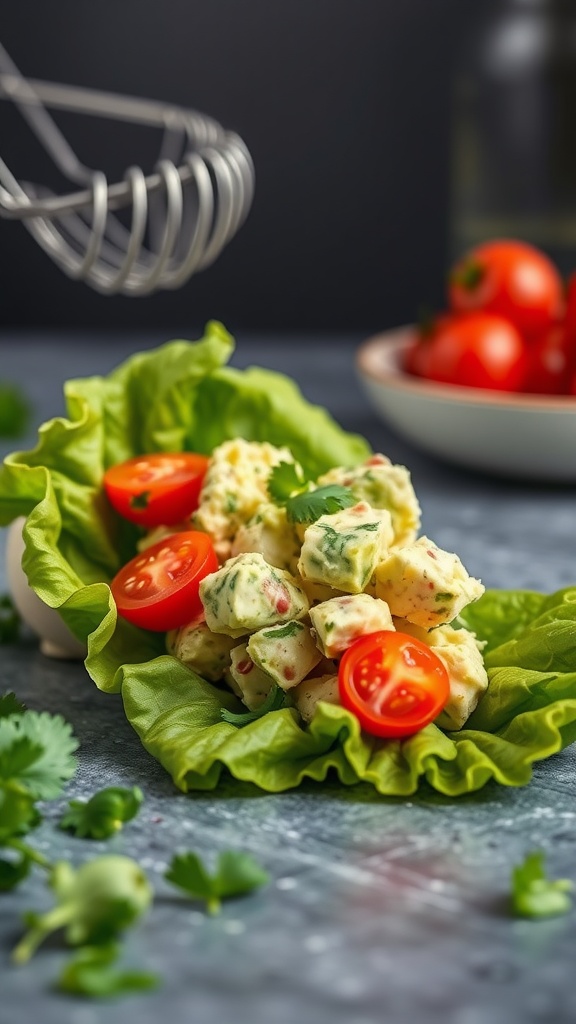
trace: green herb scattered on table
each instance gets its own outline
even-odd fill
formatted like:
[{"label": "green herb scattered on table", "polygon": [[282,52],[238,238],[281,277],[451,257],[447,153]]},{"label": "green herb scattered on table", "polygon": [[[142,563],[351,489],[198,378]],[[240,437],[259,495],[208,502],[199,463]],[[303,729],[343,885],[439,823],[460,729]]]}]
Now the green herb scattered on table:
[{"label": "green herb scattered on table", "polygon": [[72,832],[76,837],[102,840],[109,838],[122,828],[123,824],[133,819],[139,812],[143,799],[142,791],[137,787],[128,788],[122,787],[108,787],[96,793],[87,801],[75,799],[69,802],[69,808],[60,822],[60,828]]},{"label": "green herb scattered on table", "polygon": [[220,912],[222,900],[247,894],[268,882],[269,876],[249,854],[237,851],[224,851],[219,855],[214,873],[210,874],[199,856],[193,852],[175,855],[165,876],[166,880],[185,892],[191,898],[205,902],[209,913],[214,914]]},{"label": "green herb scattered on table", "polygon": [[540,852],[532,852],[527,855],[524,861],[512,870],[512,904],[514,912],[520,916],[533,918],[553,916],[567,913],[572,907],[572,899],[570,895],[574,887],[572,882],[567,879],[549,880],[544,869],[544,854]]},{"label": "green herb scattered on table", "polygon": [[95,946],[84,946],[66,963],[59,976],[55,986],[58,991],[93,998],[107,998],[120,995],[128,995],[136,992],[153,990],[158,987],[159,981],[158,977],[152,973],[133,970],[118,970],[115,966],[120,950],[117,943],[113,942]]}]

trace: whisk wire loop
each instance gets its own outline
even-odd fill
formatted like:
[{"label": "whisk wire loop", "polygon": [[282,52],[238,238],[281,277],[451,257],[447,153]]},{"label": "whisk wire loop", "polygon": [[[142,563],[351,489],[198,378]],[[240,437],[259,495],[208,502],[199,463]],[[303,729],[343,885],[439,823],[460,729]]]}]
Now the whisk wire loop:
[{"label": "whisk wire loop", "polygon": [[[9,100],[16,106],[60,172],[77,188],[60,196],[42,185],[19,181],[0,157],[0,217],[21,220],[38,243],[67,276],[84,281],[101,294],[148,295],[159,289],[178,289],[195,273],[211,265],[243,224],[253,203],[255,169],[248,149],[239,135],[225,130],[216,120],[197,111],[152,101],[52,83],[25,80],[0,44],[0,99]],[[45,107],[49,107],[147,125],[162,130],[158,160],[150,175],[135,163],[128,168],[121,181],[109,183],[103,171],[83,165]],[[128,208],[132,209],[128,228],[116,214]]]}]

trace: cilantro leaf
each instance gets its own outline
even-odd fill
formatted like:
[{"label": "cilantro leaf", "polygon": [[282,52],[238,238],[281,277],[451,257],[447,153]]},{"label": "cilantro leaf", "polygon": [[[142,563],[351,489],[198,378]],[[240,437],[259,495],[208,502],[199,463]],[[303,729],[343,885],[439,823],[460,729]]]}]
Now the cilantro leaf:
[{"label": "cilantro leaf", "polygon": [[302,469],[298,464],[282,461],[274,466],[268,478],[267,487],[269,494],[273,501],[279,504],[284,504],[291,496],[296,491],[301,491],[305,486],[305,481]]},{"label": "cilantro leaf", "polygon": [[573,884],[569,879],[548,880],[544,868],[544,854],[540,852],[533,852],[528,854],[522,864],[514,867],[512,874],[512,906],[515,913],[525,917],[544,917],[566,913],[572,908],[572,898],[568,895],[573,889]]},{"label": "cilantro leaf", "polygon": [[103,945],[87,946],[80,949],[65,965],[56,982],[57,990],[71,994],[100,998],[129,994],[138,991],[146,991],[158,987],[159,979],[153,973],[130,970],[117,971],[113,966],[118,957],[118,946],[114,942]]},{"label": "cilantro leaf", "polygon": [[272,711],[276,711],[281,709],[285,706],[286,694],[284,690],[275,683],[263,703],[256,709],[242,713],[235,713],[230,711],[225,708],[221,709],[221,718],[229,724],[241,727],[260,718],[264,715]]},{"label": "cilantro leaf", "polygon": [[214,914],[220,912],[222,899],[243,895],[265,884],[269,879],[268,875],[250,855],[239,851],[224,851],[219,856],[215,871],[211,876],[198,855],[193,852],[175,855],[165,875],[166,880],[184,891],[188,896],[205,902],[209,913]]},{"label": "cilantro leaf", "polygon": [[9,891],[14,888],[29,874],[32,863],[32,859],[24,853],[18,859],[12,860],[8,860],[4,858],[0,858],[0,892],[4,892]]},{"label": "cilantro leaf", "polygon": [[60,828],[73,832],[77,837],[101,840],[108,838],[121,829],[123,824],[134,818],[138,813],[143,800],[143,792],[137,787],[130,788],[120,787],[108,787],[94,794],[88,801],[78,800],[71,800],[67,811],[60,822]]},{"label": "cilantro leaf", "polygon": [[14,605],[12,599],[5,594],[0,596],[0,643],[13,643],[18,637],[21,622],[21,618]]},{"label": "cilantro leaf", "polygon": [[26,706],[19,701],[18,700],[13,692],[9,692],[0,697],[0,718],[7,717],[17,714],[23,714],[26,710]]},{"label": "cilantro leaf", "polygon": [[61,716],[27,710],[23,713],[0,718],[0,782],[15,781],[23,785],[35,799],[52,799],[60,794],[64,782],[73,776],[76,768],[76,760],[73,754],[78,745],[69,725]]},{"label": "cilantro leaf", "polygon": [[0,782],[0,843],[5,843],[14,837],[23,835],[39,823],[40,817],[34,805],[34,798],[25,787],[13,782]]},{"label": "cilantro leaf", "polygon": [[300,523],[312,523],[323,515],[335,513],[345,508],[355,505],[357,501],[351,490],[336,484],[332,484],[297,494],[287,500],[286,505],[287,516],[290,521]]},{"label": "cilantro leaf", "polygon": [[55,895],[55,905],[44,913],[28,912],[24,917],[28,929],[13,951],[12,958],[15,963],[26,963],[49,934],[64,929],[67,943],[77,946],[110,942],[121,932],[132,925],[149,909],[153,896],[153,891],[143,870],[133,859],[119,855],[105,855],[89,861],[76,870],[67,862],[61,861],[51,867],[50,883]]},{"label": "cilantro leaf", "polygon": [[17,385],[6,382],[0,382],[0,438],[15,438],[21,436],[26,430],[30,415],[30,406],[22,391]]}]

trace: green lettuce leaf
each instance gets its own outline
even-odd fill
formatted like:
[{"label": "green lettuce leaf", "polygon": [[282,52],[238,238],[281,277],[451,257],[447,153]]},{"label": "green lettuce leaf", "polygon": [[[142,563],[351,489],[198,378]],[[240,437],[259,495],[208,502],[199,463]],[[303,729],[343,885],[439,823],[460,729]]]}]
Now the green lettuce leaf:
[{"label": "green lettuce leaf", "polygon": [[446,734],[432,724],[409,740],[385,741],[363,735],[354,716],[341,707],[321,703],[310,726],[304,727],[296,711],[286,706],[239,727],[222,719],[222,708],[237,714],[245,710],[233,695],[201,679],[165,653],[163,635],[148,634],[118,619],[108,584],[114,572],[133,555],[139,530],[114,514],[102,496],[102,475],[108,466],[142,452],[188,449],[207,453],[224,440],[236,436],[288,445],[310,479],[336,464],[356,465],[370,452],[365,440],[345,433],[322,409],[309,405],[290,379],[256,367],[241,372],[226,366],[234,343],[220,323],[210,323],[200,342],[175,341],[129,359],[107,376],[70,381],[65,387],[67,414],[42,426],[35,450],[9,455],[0,471],[0,526],[21,515],[26,517],[24,568],[32,587],[49,606],[57,608],[74,634],[88,644],[87,670],[101,690],[122,691],[125,713],[147,749],[164,766],[180,789],[212,789],[225,772],[270,791],[281,791],[335,774],[345,786],[368,781],[383,795],[408,796],[424,781],[452,797],[479,789],[490,780],[513,786],[529,782],[534,762],[549,756],[576,739],[576,586],[546,597],[530,591],[489,591],[460,615],[457,624],[470,627],[486,643],[484,654],[491,684],[462,732]]},{"label": "green lettuce leaf", "polygon": [[[148,751],[164,765],[180,790],[211,789],[217,786],[223,771],[274,793],[298,786],[305,778],[321,781],[334,771],[342,783],[370,782],[382,795],[407,796],[414,793],[423,780],[440,792],[453,797],[478,790],[490,780],[509,786],[521,786],[531,781],[533,763],[557,752],[576,739],[576,655],[571,658],[572,671],[567,670],[567,608],[576,611],[576,587],[539,600],[538,607],[545,605],[548,664],[545,672],[503,660],[510,643],[537,654],[541,638],[541,617],[527,624],[520,633],[513,617],[508,622],[509,641],[502,621],[498,629],[504,641],[487,656],[489,687],[464,730],[445,734],[433,724],[409,739],[389,741],[369,737],[361,732],[356,718],[342,707],[320,703],[309,727],[303,727],[296,710],[288,708],[272,712],[239,729],[220,720],[221,707],[241,709],[235,698],[203,680],[167,656],[143,666],[127,666],[123,673],[122,693],[126,714]],[[498,593],[505,609],[514,606],[513,592],[488,591],[473,607],[475,623],[498,604]],[[576,643],[576,621],[570,627],[572,651]]]}]

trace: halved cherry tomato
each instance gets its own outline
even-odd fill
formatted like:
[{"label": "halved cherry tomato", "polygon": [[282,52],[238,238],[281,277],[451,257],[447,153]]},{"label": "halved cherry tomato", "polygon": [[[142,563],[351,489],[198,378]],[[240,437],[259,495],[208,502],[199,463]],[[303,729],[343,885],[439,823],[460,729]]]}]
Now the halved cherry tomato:
[{"label": "halved cherry tomato", "polygon": [[338,677],[341,704],[356,715],[364,731],[382,737],[392,738],[412,735],[433,721],[445,706],[450,693],[449,677],[445,665],[427,645],[404,633],[393,631],[380,631],[360,638],[345,651],[340,662]]},{"label": "halved cherry tomato", "polygon": [[428,345],[425,366],[425,378],[445,383],[496,390],[516,390],[521,384],[524,375],[525,361],[525,345],[518,331],[513,324],[503,318],[481,312],[449,317],[437,330]]},{"label": "halved cherry tomato", "polygon": [[526,338],[541,333],[563,314],[564,300],[562,279],[552,261],[540,250],[526,243],[513,240],[494,240],[479,245],[466,254],[452,269],[449,280],[449,295],[452,309],[458,312],[482,311],[504,317],[511,321]]},{"label": "halved cherry tomato", "polygon": [[199,583],[209,574],[218,570],[218,561],[208,534],[197,531],[188,531],[172,534],[141,552],[121,569],[111,582],[111,590],[120,615],[132,623],[142,628],[154,631],[166,631],[183,625],[202,613],[203,609],[199,594]]},{"label": "halved cherry tomato", "polygon": [[173,525],[185,519],[197,508],[199,495],[208,463],[208,457],[196,453],[182,452],[178,453],[156,453],[137,456],[110,468],[104,474],[104,487],[110,503],[121,516],[146,528],[163,525]]}]

